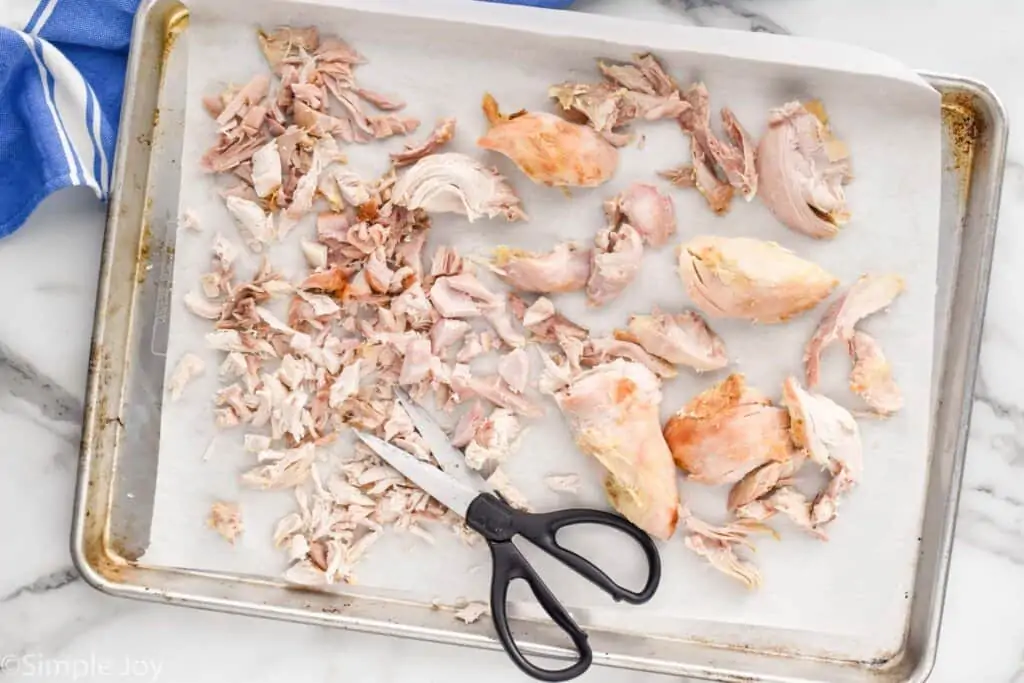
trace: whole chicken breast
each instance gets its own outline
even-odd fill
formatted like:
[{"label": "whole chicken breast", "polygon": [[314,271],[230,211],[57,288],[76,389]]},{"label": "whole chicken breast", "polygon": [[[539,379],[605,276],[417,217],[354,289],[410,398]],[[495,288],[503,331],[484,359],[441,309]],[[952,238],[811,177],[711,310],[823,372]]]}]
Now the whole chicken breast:
[{"label": "whole chicken breast", "polygon": [[850,342],[855,332],[855,325],[865,318],[889,306],[904,289],[905,283],[901,276],[893,274],[885,275],[864,275],[828,308],[813,336],[808,343],[804,354],[805,372],[805,379],[807,386],[813,388],[819,381],[821,357],[825,349],[836,341]]},{"label": "whole chicken breast", "polygon": [[640,364],[619,359],[576,375],[569,385],[555,394],[556,401],[568,421],[576,442],[581,450],[597,459],[607,472],[604,484],[610,503],[627,518],[656,538],[667,539],[674,533],[679,513],[679,496],[672,456],[660,429],[659,406],[661,399],[660,382],[652,372]]},{"label": "whole chicken breast", "polygon": [[515,289],[525,292],[540,293],[551,293],[577,291],[585,287],[591,273],[591,250],[580,248],[576,243],[559,243],[548,253],[538,253],[505,247],[500,247],[495,251],[494,264],[498,276]]},{"label": "whole chicken breast", "polygon": [[760,142],[756,156],[760,195],[769,209],[781,222],[794,231],[819,239],[832,239],[850,218],[843,186],[852,179],[848,148],[833,137],[820,102],[791,102],[770,112],[768,129]]},{"label": "whole chicken breast", "polygon": [[693,302],[703,311],[713,317],[745,319],[761,323],[771,324],[783,322],[815,306],[828,296],[838,284],[838,280],[818,265],[803,259],[774,243],[743,237],[699,236],[680,247],[679,256],[680,275]]},{"label": "whole chicken breast", "polygon": [[392,200],[395,204],[412,209],[422,209],[430,213],[456,213],[464,215],[472,222],[483,217],[493,218],[502,214],[509,221],[524,220],[526,216],[521,207],[521,202],[503,176],[467,155],[451,152],[440,154],[431,154],[421,159],[400,176],[392,189]]},{"label": "whole chicken breast", "polygon": [[793,458],[796,453],[789,435],[790,420],[786,409],[774,406],[761,392],[746,386],[744,375],[735,372],[721,382],[699,394],[669,419],[664,428],[664,435],[676,463],[694,481],[707,484],[734,483],[752,470],[768,462],[784,462]]},{"label": "whole chicken breast", "polygon": [[667,314],[656,310],[648,315],[634,315],[629,318],[627,331],[615,331],[616,338],[637,343],[648,352],[671,363],[691,367],[699,372],[720,369],[728,364],[724,342],[696,311],[685,311],[679,314]]},{"label": "whole chicken breast", "polygon": [[618,166],[618,150],[592,128],[569,122],[553,114],[541,112],[520,112],[507,116],[502,115],[493,97],[485,95],[482,107],[492,128],[476,142],[482,148],[498,152],[508,157],[534,182],[550,186],[571,186],[592,187],[600,185],[610,179]]}]

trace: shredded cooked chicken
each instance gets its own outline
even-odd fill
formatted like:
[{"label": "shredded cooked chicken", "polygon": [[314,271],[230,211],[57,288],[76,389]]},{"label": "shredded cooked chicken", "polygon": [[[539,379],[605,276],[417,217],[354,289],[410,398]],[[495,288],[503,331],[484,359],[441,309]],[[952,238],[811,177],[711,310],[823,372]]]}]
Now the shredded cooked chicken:
[{"label": "shredded cooked chicken", "polygon": [[179,361],[170,377],[169,384],[169,390],[172,401],[176,401],[180,399],[186,387],[190,381],[204,372],[205,368],[205,363],[196,354],[186,353]]},{"label": "shredded cooked chicken", "polygon": [[[456,120],[442,118],[428,135],[387,156],[392,166],[376,179],[348,169],[343,147],[416,132],[420,121],[400,114],[404,102],[358,84],[355,71],[367,59],[343,41],[309,28],[283,27],[258,35],[270,71],[203,101],[217,125],[217,140],[200,161],[205,172],[230,175],[236,185],[222,190],[226,219],[237,227],[236,241],[215,232],[209,271],[182,298],[183,307],[210,325],[205,344],[220,355],[212,421],[240,439],[249,460],[240,482],[248,489],[291,492],[296,507],[277,522],[271,537],[288,562],[284,580],[313,587],[355,581],[358,562],[385,533],[403,533],[434,544],[438,521],[467,544],[480,540],[463,521],[363,446],[335,446],[352,427],[373,433],[427,463],[438,464],[404,408],[394,399],[395,386],[449,414],[451,442],[464,451],[465,463],[515,508],[532,508],[505,468],[532,420],[546,414],[539,392],[554,398],[580,449],[599,462],[611,506],[661,540],[682,528],[686,546],[750,588],[760,584],[759,572],[739,552],[779,513],[818,538],[836,514],[839,498],[861,479],[860,437],[851,415],[828,399],[786,382],[783,409],[733,375],[693,399],[661,428],[661,380],[676,376],[678,364],[708,372],[728,365],[724,343],[697,312],[635,314],[612,336],[597,336],[560,314],[551,299],[520,296],[584,291],[593,306],[616,299],[639,273],[645,245],[661,249],[678,233],[674,202],[652,185],[634,181],[603,205],[608,223],[589,248],[563,241],[541,253],[501,247],[486,264],[443,244],[425,261],[433,214],[458,214],[470,223],[482,219],[527,220],[514,186],[494,168],[466,154],[441,150],[454,138]],[[537,111],[503,115],[489,95],[482,104],[490,127],[476,145],[507,156],[530,180],[553,187],[595,187],[613,177],[632,121],[673,120],[690,136],[692,165],[669,173],[670,181],[699,188],[717,212],[726,212],[735,190],[749,200],[760,191],[771,205],[773,180],[764,181],[754,143],[729,109],[722,108],[723,139],[710,128],[708,94],[700,83],[683,92],[652,55],[636,55],[630,63],[598,63],[603,80],[595,84],[564,83],[549,89],[567,118]],[[680,273],[694,303],[710,316],[779,323],[820,303],[838,284],[830,274],[776,245],[745,238],[696,237],[679,249]],[[821,352],[833,340],[845,341],[855,362],[850,385],[880,415],[897,411],[902,400],[879,344],[853,326],[894,299],[895,275],[859,282],[832,307],[808,348],[808,384]],[[797,153],[830,161],[810,186],[831,192],[830,222],[841,222],[846,152],[799,111],[772,114],[775,132],[794,129],[801,146],[813,132],[824,147],[802,146]],[[727,506],[737,519],[718,528],[699,520],[680,501],[676,465],[698,483],[733,483]],[[238,504],[217,502],[206,522],[232,544],[243,530]],[[169,398],[176,401],[205,365],[197,355],[185,354],[168,377]],[[831,480],[811,501],[791,481],[805,461],[827,468]],[[290,234],[307,272],[284,275],[266,254]],[[579,473],[545,476],[550,489],[575,494],[582,485]],[[262,255],[255,275],[240,277],[239,243]],[[487,605],[470,602],[454,615],[469,624],[487,613]],[[530,343],[539,351],[541,373],[532,373]],[[198,218],[186,211],[182,225],[197,231]],[[512,291],[492,289],[493,273]],[[486,375],[474,368],[493,361]]]},{"label": "shredded cooked chicken", "polygon": [[207,525],[218,533],[227,541],[233,545],[236,539],[243,531],[240,506],[236,503],[217,501],[212,506],[207,521]]},{"label": "shredded cooked chicken", "polygon": [[484,112],[490,125],[489,131],[476,142],[483,149],[496,151],[510,158],[526,176],[537,183],[552,186],[571,186],[594,187],[608,181],[618,166],[618,151],[591,128],[569,122],[546,112],[520,113],[507,116],[501,114],[493,97],[486,95],[483,104]]}]

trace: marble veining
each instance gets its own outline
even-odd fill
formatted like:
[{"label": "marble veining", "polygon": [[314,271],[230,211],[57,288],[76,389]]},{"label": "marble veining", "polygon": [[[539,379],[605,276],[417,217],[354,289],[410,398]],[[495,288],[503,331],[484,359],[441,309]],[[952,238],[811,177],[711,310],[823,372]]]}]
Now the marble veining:
[{"label": "marble veining", "polygon": [[[87,587],[71,565],[67,545],[104,213],[89,193],[72,190],[47,200],[22,231],[0,242],[0,287],[6,296],[0,323],[0,537],[5,543],[0,572],[0,681],[27,678],[29,663],[93,662],[91,681],[114,677],[95,668],[96,663],[135,665],[138,680],[203,682],[302,680],[415,681],[524,680],[498,654],[111,599]],[[1014,229],[1024,217],[1024,147],[1012,137],[1001,218],[943,630],[933,682],[1024,683],[1024,614],[1016,597],[1024,591],[1024,344],[1024,296],[1024,237]],[[697,25],[837,39],[885,52],[915,67],[974,76],[992,85],[1014,119],[1024,108],[1024,87],[1014,66],[1022,56],[1017,28],[1024,22],[1024,6],[990,0],[967,4],[950,0],[885,3],[874,0],[578,0],[580,10]],[[655,683],[663,679],[595,668],[585,681]],[[47,680],[73,680],[59,671]],[[0,22],[11,20],[0,7]]]}]

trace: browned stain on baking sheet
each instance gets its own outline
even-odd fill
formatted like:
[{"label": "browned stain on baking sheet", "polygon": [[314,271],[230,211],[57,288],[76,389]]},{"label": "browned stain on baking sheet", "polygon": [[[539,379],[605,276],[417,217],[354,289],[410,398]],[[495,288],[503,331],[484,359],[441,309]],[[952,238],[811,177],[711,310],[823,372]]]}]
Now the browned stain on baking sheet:
[{"label": "browned stain on baking sheet", "polygon": [[161,61],[161,71],[168,59],[177,38],[187,28],[189,19],[189,11],[182,5],[177,5],[168,11],[164,31],[164,43]]},{"label": "browned stain on baking sheet", "polygon": [[950,169],[956,172],[959,183],[958,194],[962,207],[965,203],[970,189],[971,171],[977,143],[982,133],[983,122],[979,115],[974,98],[967,92],[944,92],[942,98],[942,115],[943,127],[950,149],[952,160]]}]

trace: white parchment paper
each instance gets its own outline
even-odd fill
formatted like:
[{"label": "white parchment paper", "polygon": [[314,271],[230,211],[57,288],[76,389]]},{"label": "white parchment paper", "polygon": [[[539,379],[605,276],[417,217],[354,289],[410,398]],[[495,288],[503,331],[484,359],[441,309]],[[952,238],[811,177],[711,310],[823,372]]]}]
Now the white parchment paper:
[{"label": "white parchment paper", "polygon": [[[543,250],[566,238],[588,243],[603,224],[600,203],[636,180],[656,181],[673,196],[681,231],[668,247],[647,252],[640,276],[622,297],[600,310],[588,310],[579,294],[554,298],[562,312],[601,333],[623,325],[629,313],[679,309],[690,304],[675,270],[675,245],[698,234],[741,235],[773,240],[832,271],[846,287],[864,272],[896,272],[906,277],[907,290],[889,310],[861,324],[884,347],[906,397],[906,409],[889,421],[860,420],[866,464],[863,482],[844,502],[826,545],[780,523],[782,540],[761,539],[754,559],[763,573],[764,587],[751,593],[713,570],[676,540],[661,544],[664,577],[656,599],[643,607],[621,606],[542,556],[536,561],[552,588],[585,625],[669,636],[696,636],[724,643],[808,648],[849,658],[869,658],[899,649],[909,608],[929,458],[930,403],[940,190],[940,112],[938,95],[909,71],[885,57],[845,46],[780,37],[657,25],[569,13],[534,11],[482,3],[336,0],[326,3],[190,2],[188,98],[180,209],[195,212],[204,228],[200,234],[178,233],[167,373],[187,351],[203,356],[208,368],[178,403],[165,402],[151,543],[144,563],[278,577],[286,560],[270,541],[274,522],[294,507],[292,496],[240,488],[237,476],[252,464],[237,430],[219,433],[211,419],[220,353],[207,350],[202,340],[210,325],[187,312],[181,300],[209,267],[210,249],[216,230],[238,243],[243,253],[239,276],[251,275],[259,262],[240,242],[212,178],[199,172],[199,157],[215,140],[215,124],[202,108],[200,98],[267,69],[254,36],[257,26],[313,24],[350,42],[371,60],[356,72],[363,86],[398,95],[408,102],[407,113],[423,120],[419,141],[440,116],[457,116],[458,132],[451,149],[482,157],[508,174],[532,219],[520,224],[436,217],[427,255],[441,242],[481,255],[500,244]],[[853,219],[835,241],[821,242],[793,233],[777,222],[760,202],[735,201],[727,217],[714,217],[696,191],[668,189],[653,173],[686,161],[689,144],[673,123],[635,125],[646,144],[623,148],[618,173],[606,186],[570,194],[533,185],[503,158],[476,150],[474,141],[486,128],[478,105],[484,90],[492,92],[505,109],[551,109],[545,89],[561,80],[597,80],[595,58],[626,60],[633,52],[650,49],[682,84],[702,78],[710,89],[713,111],[727,104],[754,136],[763,133],[768,109],[794,98],[822,98],[836,133],[851,148],[856,178],[847,190]],[[359,589],[417,601],[487,599],[490,564],[485,547],[467,548],[441,527],[435,545],[396,531],[377,543],[358,569]],[[605,506],[597,466],[577,451],[553,402],[545,401],[547,417],[531,423],[520,450],[508,463],[508,474],[540,511],[573,505]],[[726,342],[733,369],[744,372],[751,384],[777,397],[786,374],[802,375],[801,351],[824,310],[824,305],[786,325],[756,326],[737,321],[710,321]],[[246,531],[233,548],[203,526],[211,502],[236,499],[242,505]],[[729,371],[697,376],[684,370],[664,387],[663,418]],[[403,147],[402,139],[347,148],[352,168],[371,179],[387,168],[387,152]],[[576,547],[614,561],[613,575],[636,575],[639,560],[601,536],[580,534]],[[845,386],[849,363],[842,348],[827,353],[822,391],[849,407],[859,406]],[[296,241],[315,232],[311,219],[269,252],[273,264],[293,279],[305,272]],[[726,490],[683,483],[683,496],[698,515],[723,522]],[[585,490],[576,496],[547,491],[544,475],[579,472]]]}]

